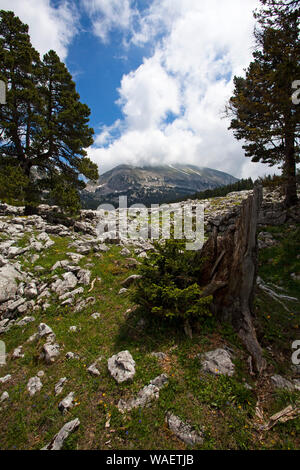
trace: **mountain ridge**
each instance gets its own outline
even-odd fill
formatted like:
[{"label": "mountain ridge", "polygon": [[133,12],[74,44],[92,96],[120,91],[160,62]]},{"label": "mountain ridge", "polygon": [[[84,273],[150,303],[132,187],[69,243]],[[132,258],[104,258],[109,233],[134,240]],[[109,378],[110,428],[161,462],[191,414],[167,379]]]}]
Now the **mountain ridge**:
[{"label": "mountain ridge", "polygon": [[122,164],[106,172],[100,176],[96,184],[88,183],[86,188],[81,194],[82,202],[84,207],[94,209],[103,203],[118,204],[119,196],[128,196],[128,204],[141,203],[148,205],[159,203],[167,202],[173,199],[190,195],[203,190],[212,189],[239,181],[235,177],[219,170],[194,165],[174,164],[176,165],[138,166]]}]

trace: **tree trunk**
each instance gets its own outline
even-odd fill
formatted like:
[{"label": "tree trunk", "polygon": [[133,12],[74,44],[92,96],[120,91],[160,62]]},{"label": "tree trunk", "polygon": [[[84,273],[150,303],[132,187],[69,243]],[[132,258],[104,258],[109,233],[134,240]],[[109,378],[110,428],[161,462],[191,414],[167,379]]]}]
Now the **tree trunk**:
[{"label": "tree trunk", "polygon": [[255,367],[259,374],[265,367],[265,361],[262,356],[262,350],[258,342],[253,322],[253,301],[257,270],[257,237],[256,233],[259,210],[262,200],[262,186],[255,186],[253,195],[243,202],[240,215],[236,222],[234,229],[228,230],[223,236],[217,236],[216,230],[203,247],[199,255],[201,259],[205,259],[203,270],[204,274],[205,296],[208,292],[213,293],[213,312],[222,320],[226,320],[231,322],[253,358]]},{"label": "tree trunk", "polygon": [[287,136],[285,140],[285,144],[286,148],[285,151],[285,159],[283,171],[284,180],[285,200],[285,204],[286,208],[294,206],[297,202],[297,192],[296,169],[295,156],[294,137]]}]

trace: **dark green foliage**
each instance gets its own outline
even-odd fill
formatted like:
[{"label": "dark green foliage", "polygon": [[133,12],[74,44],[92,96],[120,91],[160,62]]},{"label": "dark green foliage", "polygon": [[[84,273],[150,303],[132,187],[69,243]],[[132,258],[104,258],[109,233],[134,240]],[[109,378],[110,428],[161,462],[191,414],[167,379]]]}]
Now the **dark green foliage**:
[{"label": "dark green foliage", "polygon": [[202,290],[199,284],[199,279],[201,275],[201,266],[195,258],[196,256],[195,252],[185,250],[184,242],[176,240],[167,240],[164,246],[156,245],[157,252],[150,254],[149,259],[144,260],[139,272],[143,276],[141,281],[139,282],[133,295],[133,299],[150,313],[161,317],[186,319],[192,317],[202,317],[211,316],[209,307],[212,300],[212,296],[206,297],[202,297]]},{"label": "dark green foliage", "polygon": [[0,200],[5,201],[10,204],[16,205],[24,203],[25,194],[28,190],[29,180],[24,173],[21,167],[16,167],[12,165],[7,165],[3,167],[0,166]]},{"label": "dark green foliage", "polygon": [[228,193],[234,192],[253,189],[254,184],[251,178],[246,179],[242,179],[235,183],[220,187],[213,189],[202,191],[191,196],[188,196],[184,199],[180,199],[180,201],[189,199],[194,200],[200,200],[212,198],[217,197],[225,197]]},{"label": "dark green foliage", "polygon": [[[85,187],[83,176],[94,181],[98,178],[97,166],[89,160],[85,149],[93,144],[93,129],[88,126],[90,111],[86,105],[81,103],[72,78],[65,65],[54,51],[49,51],[41,60],[38,53],[31,45],[28,29],[12,12],[0,10],[0,78],[7,83],[7,104],[0,107],[0,168],[11,167],[20,168],[31,183],[24,191],[25,204],[34,205],[47,195],[64,208],[69,208],[72,213],[79,209],[79,190]],[[55,197],[64,186],[62,197]]]},{"label": "dark green foliage", "polygon": [[79,198],[78,193],[73,185],[64,179],[62,178],[55,183],[48,196],[50,202],[61,207],[67,215],[71,215],[72,216],[77,214],[81,207]]},{"label": "dark green foliage", "polygon": [[[255,14],[260,26],[256,31],[257,50],[253,54],[253,59],[246,71],[245,77],[234,77],[235,90],[227,108],[227,115],[232,118],[230,127],[237,139],[246,141],[244,147],[246,157],[251,157],[253,162],[262,162],[271,165],[283,164],[283,170],[286,204],[289,207],[297,201],[296,184],[296,165],[299,161],[299,138],[300,106],[294,103],[292,99],[293,90],[292,83],[299,78],[300,72],[299,14],[299,9],[274,9],[272,15],[267,9]],[[272,2],[263,2],[269,6]]]}]

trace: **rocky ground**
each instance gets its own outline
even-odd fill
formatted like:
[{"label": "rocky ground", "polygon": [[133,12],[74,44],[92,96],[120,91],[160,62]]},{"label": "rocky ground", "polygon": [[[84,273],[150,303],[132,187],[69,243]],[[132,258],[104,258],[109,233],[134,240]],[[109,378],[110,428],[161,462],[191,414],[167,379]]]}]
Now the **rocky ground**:
[{"label": "rocky ground", "polygon": [[[138,273],[138,265],[153,247],[150,241],[125,239],[119,230],[117,239],[110,230],[99,238],[96,228],[98,223],[109,224],[114,216],[84,210],[77,221],[56,222],[56,209],[40,206],[39,215],[23,216],[23,209],[0,204],[0,337],[7,351],[6,363],[0,366],[0,449],[183,449],[191,447],[198,449],[294,449],[299,447],[299,366],[292,364],[292,343],[299,339],[299,225],[296,220],[297,210],[288,218],[283,209],[277,210],[281,202],[280,192],[266,192],[261,217],[259,235],[260,258],[259,277],[255,303],[257,331],[269,365],[264,377],[255,377],[248,362],[248,356],[229,325],[220,324],[213,318],[196,328],[191,339],[186,336],[181,325],[158,323],[150,320],[130,299],[130,291]],[[206,235],[215,227],[221,232],[233,224],[242,200],[250,195],[248,191],[204,202],[206,213]],[[275,210],[275,226],[263,225],[271,220]],[[282,416],[269,420],[273,415],[287,409]],[[180,214],[181,203],[172,206]]]}]

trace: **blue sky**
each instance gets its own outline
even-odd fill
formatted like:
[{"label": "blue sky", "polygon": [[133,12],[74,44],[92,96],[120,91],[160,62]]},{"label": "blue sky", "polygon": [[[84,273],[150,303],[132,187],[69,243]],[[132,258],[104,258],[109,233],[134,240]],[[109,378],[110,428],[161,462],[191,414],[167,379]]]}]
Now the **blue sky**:
[{"label": "blue sky", "polygon": [[126,163],[136,165],[187,163],[219,169],[240,177],[257,176],[274,171],[265,165],[252,163],[245,157],[241,145],[227,129],[229,122],[221,118],[224,107],[233,90],[233,75],[241,75],[251,60],[254,22],[252,11],[260,4],[257,0],[37,0],[0,0],[0,7],[14,11],[29,27],[33,45],[43,54],[53,48],[66,63],[74,79],[82,101],[91,107],[91,125],[95,131],[95,144],[87,150],[90,158],[98,164],[101,173],[119,164]]},{"label": "blue sky", "polygon": [[142,62],[144,57],[151,53],[148,47],[140,47],[132,46],[124,51],[123,38],[121,33],[117,31],[111,35],[109,42],[104,43],[91,32],[92,25],[91,21],[84,11],[81,18],[81,25],[82,31],[77,35],[69,46],[66,61],[69,70],[72,74],[82,101],[90,106],[91,112],[91,125],[97,131],[103,125],[110,126],[118,119],[122,118],[122,114],[120,106],[116,102],[119,97],[118,89],[121,82],[122,76],[137,68]]}]

